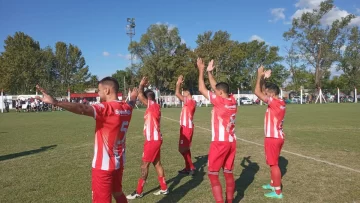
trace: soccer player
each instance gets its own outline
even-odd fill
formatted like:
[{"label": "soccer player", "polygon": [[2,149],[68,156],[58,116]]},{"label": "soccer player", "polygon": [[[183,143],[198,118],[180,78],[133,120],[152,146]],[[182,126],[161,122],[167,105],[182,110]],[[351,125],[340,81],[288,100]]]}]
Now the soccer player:
[{"label": "soccer player", "polygon": [[130,102],[128,103],[118,100],[118,93],[119,85],[116,79],[110,77],[106,77],[98,83],[98,92],[101,103],[92,106],[78,103],[74,103],[62,101],[58,101],[46,93],[46,91],[37,85],[37,89],[41,91],[44,98],[38,97],[37,98],[45,103],[60,107],[74,113],[92,117],[94,117],[96,121],[95,138],[94,155],[92,163],[92,202],[97,203],[111,203],[112,195],[116,200],[117,203],[128,202],[122,190],[122,180],[125,155],[125,149],[126,133],[131,120],[132,112],[138,94],[135,88],[131,93]]},{"label": "soccer player", "polygon": [[271,83],[267,83],[263,89],[262,84],[264,84],[264,79],[270,77],[271,73],[271,70],[264,72],[264,68],[262,65],[258,70],[256,85],[255,89],[255,93],[258,98],[268,104],[268,107],[265,114],[264,129],[265,134],[265,138],[264,142],[266,163],[270,166],[271,172],[271,183],[266,185],[261,186],[265,189],[271,190],[273,191],[266,194],[265,193],[265,197],[281,199],[283,197],[281,189],[281,173],[280,169],[278,165],[279,156],[284,142],[283,123],[285,112],[286,105],[282,98],[279,98],[280,88],[276,85]]},{"label": "soccer player", "polygon": [[233,202],[233,197],[235,185],[233,173],[236,150],[235,121],[237,110],[236,100],[233,96],[229,94],[229,86],[227,83],[223,82],[216,83],[216,82],[211,72],[214,69],[213,60],[208,64],[207,71],[211,87],[214,91],[214,93],[208,90],[207,89],[204,82],[204,63],[202,59],[198,57],[197,62],[197,66],[199,70],[199,91],[213,104],[212,117],[212,141],[210,145],[208,160],[208,175],[211,185],[214,198],[217,203],[224,203],[223,196],[222,187],[218,177],[220,169],[223,168],[226,185],[226,199],[228,203]]},{"label": "soccer player", "polygon": [[140,83],[139,88],[139,93],[138,98],[144,105],[148,105],[144,117],[144,131],[143,131],[145,139],[141,168],[141,176],[138,181],[137,189],[131,194],[127,196],[127,199],[132,199],[141,198],[143,195],[143,190],[145,183],[147,179],[149,167],[152,162],[155,168],[158,175],[158,179],[160,186],[160,190],[152,194],[155,195],[168,194],[168,190],[167,185],[165,181],[165,177],[164,170],[161,163],[160,158],[160,151],[162,143],[162,135],[160,131],[160,127],[161,111],[159,104],[156,103],[155,97],[155,93],[149,89],[144,92],[144,87],[148,85],[148,79],[145,77],[143,77]]},{"label": "soccer player", "polygon": [[178,99],[184,103],[181,113],[180,118],[180,128],[179,147],[179,151],[182,155],[185,161],[185,168],[178,172],[181,174],[193,175],[195,172],[195,168],[192,162],[190,149],[194,130],[193,117],[195,112],[196,102],[192,98],[192,92],[188,89],[183,89],[183,96],[180,92],[180,87],[183,82],[183,77],[184,76],[180,75],[176,83],[176,91],[175,93]]}]

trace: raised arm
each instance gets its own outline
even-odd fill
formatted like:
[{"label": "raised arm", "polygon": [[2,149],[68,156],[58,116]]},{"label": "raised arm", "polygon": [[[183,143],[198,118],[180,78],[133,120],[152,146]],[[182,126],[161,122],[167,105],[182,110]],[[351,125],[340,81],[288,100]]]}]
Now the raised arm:
[{"label": "raised arm", "polygon": [[147,77],[143,77],[140,83],[138,90],[138,97],[141,102],[146,106],[148,105],[148,101],[144,94],[144,88],[146,85],[147,87],[148,81]]},{"label": "raised arm", "polygon": [[205,98],[209,99],[208,96],[208,90],[205,85],[204,80],[204,71],[205,65],[202,59],[200,58],[198,58],[197,61],[197,67],[199,71],[198,86],[199,86],[198,88],[201,94],[204,95]]},{"label": "raised arm", "polygon": [[38,85],[36,87],[41,93],[42,91],[43,96],[42,98],[38,96],[36,96],[36,99],[43,101],[45,103],[54,105],[65,109],[73,113],[83,115],[94,117],[94,109],[92,106],[79,103],[74,103],[62,101],[58,101],[51,96],[47,94],[47,92],[42,88]]},{"label": "raised arm", "polygon": [[184,98],[180,91],[181,84],[183,83],[183,77],[181,74],[178,78],[177,82],[176,83],[176,89],[175,94],[178,99],[183,102],[184,100]]},{"label": "raised arm", "polygon": [[[133,88],[133,89],[130,94],[130,101],[128,101],[128,104],[133,107],[135,106],[138,95],[138,90],[137,88]],[[130,92],[130,89],[129,90]]]},{"label": "raised arm", "polygon": [[262,66],[261,65],[258,69],[257,79],[256,82],[255,91],[255,95],[261,100],[265,102],[267,101],[267,97],[265,93],[263,92],[265,88],[264,87],[264,83],[265,76],[270,78],[271,72],[270,70],[265,72],[264,71],[264,67]]},{"label": "raised arm", "polygon": [[208,65],[207,70],[209,80],[210,84],[210,85],[212,89],[215,93],[217,95],[219,95],[219,91],[216,89],[216,85],[217,83],[212,73],[212,71],[213,71],[215,67],[214,64],[214,60],[211,60]]}]

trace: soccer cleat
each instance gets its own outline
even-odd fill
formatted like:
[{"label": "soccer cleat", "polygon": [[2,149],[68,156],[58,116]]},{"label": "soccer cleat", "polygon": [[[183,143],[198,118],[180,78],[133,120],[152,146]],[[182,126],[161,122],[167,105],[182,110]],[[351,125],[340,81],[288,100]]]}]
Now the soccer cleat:
[{"label": "soccer cleat", "polygon": [[275,191],[275,188],[269,184],[264,185],[262,187],[263,189]]},{"label": "soccer cleat", "polygon": [[282,199],[283,197],[282,193],[278,194],[277,195],[275,191],[274,191],[264,194],[265,197],[278,199]]},{"label": "soccer cleat", "polygon": [[164,190],[160,190],[152,194],[157,195],[167,195],[169,193],[168,189]]},{"label": "soccer cleat", "polygon": [[130,200],[139,198],[143,197],[143,193],[139,194],[138,195],[136,191],[135,191],[131,194],[126,196],[126,198]]}]

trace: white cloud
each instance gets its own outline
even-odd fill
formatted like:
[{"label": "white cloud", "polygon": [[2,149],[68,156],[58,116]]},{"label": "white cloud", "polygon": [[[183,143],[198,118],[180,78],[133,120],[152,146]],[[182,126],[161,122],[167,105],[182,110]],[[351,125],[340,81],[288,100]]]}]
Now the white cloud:
[{"label": "white cloud", "polygon": [[335,76],[339,76],[344,73],[343,72],[342,70],[337,70],[337,65],[335,64],[333,64],[330,68],[329,70],[331,74],[331,78]]},{"label": "white cloud", "polygon": [[262,42],[266,41],[257,35],[252,35],[249,40],[249,41],[253,41],[256,40],[260,42]]},{"label": "white cloud", "polygon": [[[120,53],[118,54],[117,55],[117,56],[126,60],[131,60],[131,54],[126,54],[124,55]],[[134,58],[132,59],[137,60],[137,57],[135,56],[132,57]]]},{"label": "white cloud", "polygon": [[168,31],[170,31],[174,29],[175,27],[176,29],[176,25],[171,24],[167,22],[164,23],[160,22],[155,23],[158,25],[167,25],[168,27]]},{"label": "white cloud", "polygon": [[186,44],[186,42],[182,37],[181,40],[181,44]]},{"label": "white cloud", "polygon": [[[300,0],[294,5],[297,9],[293,15],[292,14],[291,19],[301,17],[302,14],[308,12],[312,12],[313,9],[317,9],[320,7],[320,3],[324,0]],[[325,25],[330,25],[336,20],[346,16],[350,14],[348,11],[340,9],[339,7],[335,7],[331,10],[325,15],[323,17],[320,22]],[[351,21],[350,25],[360,25],[360,16],[357,16],[356,18]]]},{"label": "white cloud", "polygon": [[325,0],[300,0],[294,5],[298,8],[305,8],[307,7],[312,9],[317,8],[320,4],[320,3],[324,1]]},{"label": "white cloud", "polygon": [[106,57],[111,55],[110,54],[110,53],[106,51],[105,51],[101,54],[104,54],[102,55]]},{"label": "white cloud", "polygon": [[345,45],[344,45],[340,47],[340,51],[345,51],[347,46]]},{"label": "white cloud", "polygon": [[270,22],[277,22],[279,20],[285,20],[285,13],[284,15],[285,8],[273,8],[275,9],[271,9],[271,11],[270,11],[273,17],[273,19],[271,20],[268,21]]}]

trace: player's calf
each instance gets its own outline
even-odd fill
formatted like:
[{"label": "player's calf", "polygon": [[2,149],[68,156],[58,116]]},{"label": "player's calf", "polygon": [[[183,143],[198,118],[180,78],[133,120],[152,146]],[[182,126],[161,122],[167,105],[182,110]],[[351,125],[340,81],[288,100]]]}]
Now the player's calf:
[{"label": "player's calf", "polygon": [[234,179],[233,172],[229,170],[224,170],[224,174],[226,185],[226,195],[227,203],[232,203],[233,199],[234,192],[235,188],[235,183]]},{"label": "player's calf", "polygon": [[223,200],[222,187],[220,181],[219,182],[218,172],[210,172],[209,170],[208,175],[209,179],[211,184],[213,196],[216,202],[217,203],[221,203],[225,202]]},{"label": "player's calf", "polygon": [[154,166],[156,170],[158,175],[158,179],[160,187],[160,190],[152,194],[157,195],[165,195],[169,193],[168,188],[166,183],[164,170],[161,163],[160,158],[157,158],[153,163]]},{"label": "player's calf", "polygon": [[116,203],[127,203],[127,199],[124,193],[122,192],[115,192],[117,193],[113,193],[113,196],[116,201]]}]

